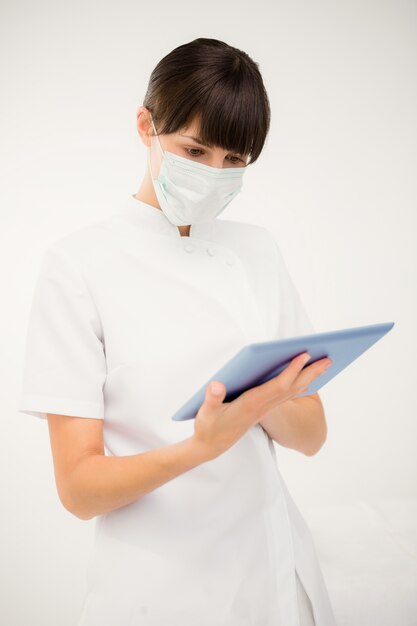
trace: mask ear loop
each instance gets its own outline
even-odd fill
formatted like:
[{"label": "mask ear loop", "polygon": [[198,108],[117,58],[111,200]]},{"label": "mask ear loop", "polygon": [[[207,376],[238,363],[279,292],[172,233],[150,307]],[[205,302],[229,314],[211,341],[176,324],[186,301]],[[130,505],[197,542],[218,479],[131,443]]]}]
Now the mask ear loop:
[{"label": "mask ear loop", "polygon": [[[158,134],[155,127],[152,117],[151,113],[150,116],[151,122],[155,133],[156,139],[162,154],[163,160],[165,157],[165,155],[160,143]],[[155,182],[155,178],[153,176],[151,166],[151,161],[150,154],[151,146],[149,146],[147,152],[147,159],[149,172],[152,180],[153,181]]]},{"label": "mask ear loop", "polygon": [[164,151],[162,148],[161,143],[160,145],[159,135],[157,132],[152,116],[150,115],[152,125],[156,138],[158,145],[162,154],[163,159],[165,156]]}]

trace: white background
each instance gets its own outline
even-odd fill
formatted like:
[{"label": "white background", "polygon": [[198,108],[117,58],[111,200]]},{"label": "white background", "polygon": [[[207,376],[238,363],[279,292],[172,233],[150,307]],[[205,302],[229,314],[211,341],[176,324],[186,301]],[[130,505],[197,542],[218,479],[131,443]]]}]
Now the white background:
[{"label": "white background", "polygon": [[323,331],[394,320],[393,330],[320,391],[328,424],[328,440],[313,458],[277,446],[280,469],[302,513],[361,502],[412,500],[417,496],[416,429],[416,300],[417,4],[411,0],[284,2],[184,2],[29,2],[3,0],[0,7],[1,132],[0,273],[3,297],[1,311],[1,473],[1,578],[0,621],[9,626],[56,626],[75,626],[84,594],[84,572],[96,522],[79,520],[63,508],[56,493],[47,423],[17,412],[26,326],[34,283],[45,244],[73,229],[112,213],[121,199],[138,190],[146,165],[146,151],[136,131],[136,109],[141,105],[151,71],[160,59],[175,47],[198,37],[218,38],[245,51],[259,64],[272,107],[272,125],[263,154],[246,174],[242,192],[224,213],[224,217],[265,225],[273,231],[316,331]]}]

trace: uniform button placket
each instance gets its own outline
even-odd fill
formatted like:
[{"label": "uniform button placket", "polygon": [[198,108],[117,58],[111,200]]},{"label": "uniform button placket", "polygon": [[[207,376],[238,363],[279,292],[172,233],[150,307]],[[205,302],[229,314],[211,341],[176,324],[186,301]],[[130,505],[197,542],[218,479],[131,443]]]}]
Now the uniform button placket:
[{"label": "uniform button placket", "polygon": [[[230,269],[239,267],[238,260],[232,252],[225,249],[221,247],[218,249],[215,244],[206,243],[203,248],[208,257],[213,257],[218,256],[222,263],[225,263]],[[183,245],[183,250],[189,253],[194,252],[199,250],[198,242],[187,241]]]}]

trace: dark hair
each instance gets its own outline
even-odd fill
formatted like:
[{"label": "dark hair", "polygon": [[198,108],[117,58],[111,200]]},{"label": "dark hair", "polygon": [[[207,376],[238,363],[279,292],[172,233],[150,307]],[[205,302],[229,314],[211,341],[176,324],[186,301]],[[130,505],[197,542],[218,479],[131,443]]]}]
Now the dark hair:
[{"label": "dark hair", "polygon": [[199,123],[199,136],[203,143],[209,147],[218,146],[235,153],[250,156],[250,163],[255,162],[262,151],[270,125],[270,107],[268,98],[258,66],[245,52],[216,39],[198,38],[190,42],[179,46],[161,59],[152,72],[144,99],[143,104],[151,113],[157,132],[163,134],[173,133],[189,125],[195,120]]}]

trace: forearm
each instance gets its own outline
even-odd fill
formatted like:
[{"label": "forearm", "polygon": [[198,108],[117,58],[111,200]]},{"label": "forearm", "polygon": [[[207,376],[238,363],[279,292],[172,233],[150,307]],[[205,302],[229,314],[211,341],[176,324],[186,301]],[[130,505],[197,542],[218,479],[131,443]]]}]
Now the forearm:
[{"label": "forearm", "polygon": [[297,450],[308,456],[314,455],[325,442],[327,434],[327,427],[322,403],[308,396],[285,401],[264,416],[260,423],[264,429],[272,439],[283,446]]},{"label": "forearm", "polygon": [[74,469],[69,480],[68,495],[65,505],[67,509],[82,519],[89,519],[127,505],[181,474],[197,466],[206,460],[202,452],[191,437],[167,446],[133,455],[125,456],[109,456],[93,454],[82,458]]}]

